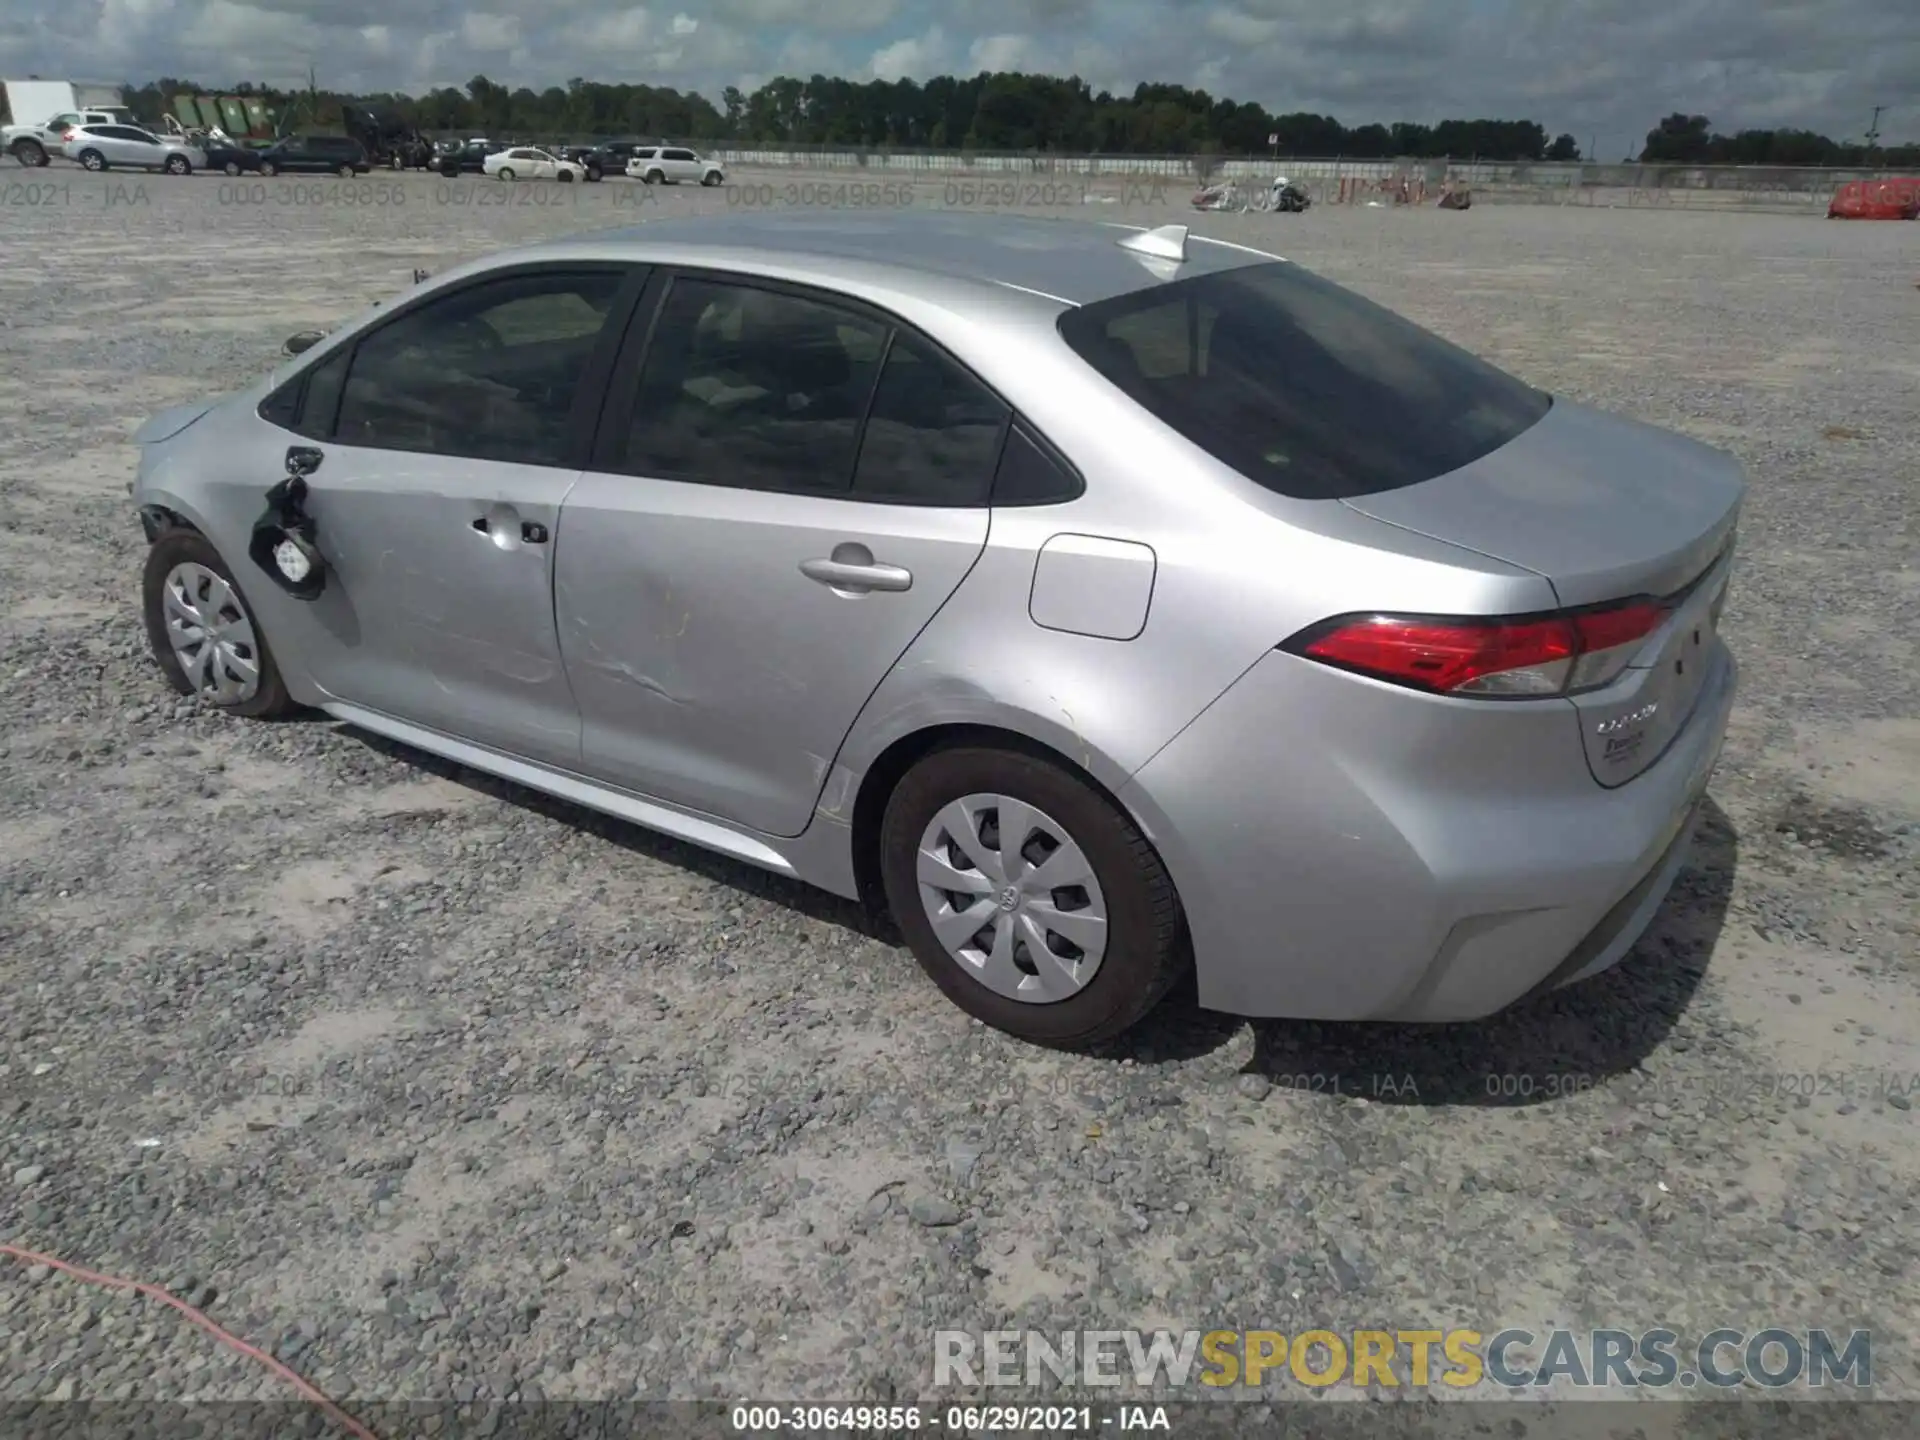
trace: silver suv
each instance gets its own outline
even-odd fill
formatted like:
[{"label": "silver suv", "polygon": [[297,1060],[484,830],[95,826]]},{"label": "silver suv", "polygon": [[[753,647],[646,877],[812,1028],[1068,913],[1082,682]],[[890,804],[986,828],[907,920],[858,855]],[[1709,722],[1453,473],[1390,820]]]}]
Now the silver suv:
[{"label": "silver suv", "polygon": [[719,186],[724,180],[723,168],[717,163],[704,159],[691,149],[667,146],[635,147],[626,167],[627,175],[650,184],[675,183],[697,183],[704,186]]},{"label": "silver suv", "polygon": [[63,152],[90,171],[103,171],[116,166],[163,171],[182,176],[207,165],[205,151],[178,139],[160,136],[133,124],[90,124],[72,127],[64,134]]}]

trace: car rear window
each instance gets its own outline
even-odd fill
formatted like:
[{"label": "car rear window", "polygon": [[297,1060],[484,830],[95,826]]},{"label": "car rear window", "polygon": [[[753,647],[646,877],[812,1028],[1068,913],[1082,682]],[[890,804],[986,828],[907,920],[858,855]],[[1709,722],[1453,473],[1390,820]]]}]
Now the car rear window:
[{"label": "car rear window", "polygon": [[1371,301],[1288,262],[1275,261],[1178,281],[1069,311],[1058,321],[1062,337],[1079,356],[1164,424],[1254,481],[1285,496],[1309,499],[1351,498],[1413,485],[1459,468],[1506,444],[1543,418],[1552,397]]}]

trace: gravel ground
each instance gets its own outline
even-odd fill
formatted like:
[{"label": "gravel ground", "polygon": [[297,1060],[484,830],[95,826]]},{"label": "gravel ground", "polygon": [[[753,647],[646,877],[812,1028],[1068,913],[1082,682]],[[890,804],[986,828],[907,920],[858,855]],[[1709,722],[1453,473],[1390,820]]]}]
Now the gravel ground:
[{"label": "gravel ground", "polygon": [[[1068,1057],[1024,1047],[964,1020],[885,932],[830,898],[333,726],[234,722],[175,702],[146,653],[135,600],[144,541],[126,500],[130,427],[161,406],[249,381],[294,328],[331,324],[408,279],[509,242],[765,198],[837,203],[836,182],[779,173],[762,193],[391,180],[257,184],[83,173],[7,171],[0,363],[0,738],[0,1239],[171,1288],[344,1400],[929,1395],[934,1328],[1473,1326],[1873,1327],[1880,1393],[1917,1393],[1904,1337],[1920,1322],[1916,1137],[1920,792],[1920,564],[1914,557],[1916,228],[1698,213],[1533,207],[1201,219],[1208,234],[1273,245],[1550,387],[1731,447],[1754,478],[1726,632],[1744,662],[1744,693],[1691,868],[1634,958],[1609,976],[1484,1024],[1427,1029],[1229,1021],[1176,999],[1112,1054]],[[282,1396],[276,1381],[158,1306],[0,1262],[0,1398]],[[1110,188],[1101,207],[1059,193],[1057,213],[1157,223],[1189,219],[1182,193]]]}]

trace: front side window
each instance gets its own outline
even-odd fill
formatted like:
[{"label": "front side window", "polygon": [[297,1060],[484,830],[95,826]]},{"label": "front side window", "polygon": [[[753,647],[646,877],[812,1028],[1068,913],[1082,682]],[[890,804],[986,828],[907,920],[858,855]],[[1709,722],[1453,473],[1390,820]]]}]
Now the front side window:
[{"label": "front side window", "polygon": [[318,440],[330,439],[334,430],[353,352],[352,347],[342,347],[314,367],[307,375],[301,394],[298,420],[291,428],[301,435]]},{"label": "front side window", "polygon": [[356,345],[339,406],[336,439],[349,444],[532,464],[565,466],[575,454],[574,406],[576,394],[625,278],[619,271],[513,275],[462,289],[381,326]]},{"label": "front side window", "polygon": [[890,327],[851,311],[792,293],[708,280],[675,279],[655,323],[637,386],[624,447],[623,468],[634,473],[759,489],[805,493],[846,493],[853,475],[861,423]]},{"label": "front side window", "polygon": [[1282,495],[1306,499],[1358,497],[1420,483],[1470,463],[1511,441],[1547,414],[1552,398],[1392,312],[1290,263],[1273,261],[1155,287],[1067,312],[1058,322],[1061,335],[1080,357],[1161,422],[1239,472]]},{"label": "front side window", "polygon": [[898,332],[887,354],[862,440],[853,489],[855,497],[957,506],[980,505],[987,501],[1010,413],[1009,407],[967,371],[917,338]]}]

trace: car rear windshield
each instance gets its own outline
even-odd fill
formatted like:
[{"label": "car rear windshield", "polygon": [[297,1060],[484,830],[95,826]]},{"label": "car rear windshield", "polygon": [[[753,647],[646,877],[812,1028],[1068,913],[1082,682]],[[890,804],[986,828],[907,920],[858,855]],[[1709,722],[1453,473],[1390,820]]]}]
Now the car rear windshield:
[{"label": "car rear windshield", "polygon": [[1548,413],[1551,397],[1371,301],[1288,262],[1274,261],[1178,281],[1069,311],[1058,321],[1062,337],[1079,356],[1163,423],[1251,479],[1280,494],[1305,499],[1351,498],[1416,484],[1466,465],[1513,440]]}]

